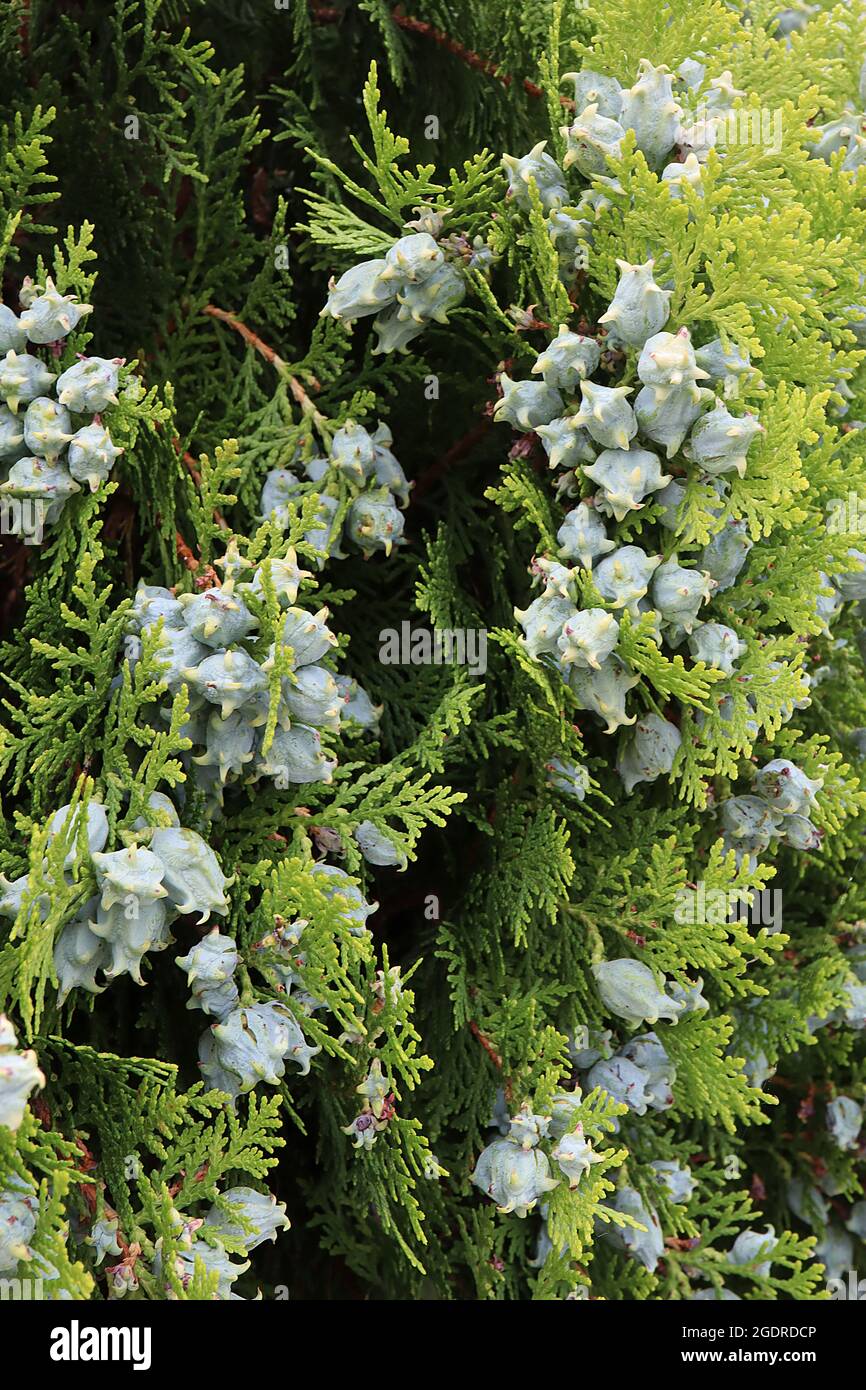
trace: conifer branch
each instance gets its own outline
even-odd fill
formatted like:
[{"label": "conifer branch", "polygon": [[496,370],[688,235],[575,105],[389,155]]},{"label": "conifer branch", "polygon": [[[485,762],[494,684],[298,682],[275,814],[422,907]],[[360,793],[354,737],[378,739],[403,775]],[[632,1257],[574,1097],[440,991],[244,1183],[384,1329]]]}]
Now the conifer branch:
[{"label": "conifer branch", "polygon": [[[463,45],[429,23],[392,11],[392,20],[397,26],[406,31],[424,36],[446,49],[469,67],[494,78],[508,89],[513,83],[514,79],[511,74],[503,73],[497,63],[493,60],[485,58]],[[543,89],[528,79],[522,79],[522,85],[527,94],[537,98],[543,96]]]},{"label": "conifer branch", "polygon": [[[0,1087],[0,1217],[23,1218],[19,1277],[44,1276],[48,1298],[209,1301],[253,1296],[515,1300],[814,1300],[863,1265],[866,993],[866,645],[866,458],[866,221],[863,138],[865,1],[798,8],[789,42],[773,0],[750,0],[747,38],[735,6],[679,0],[660,26],[657,0],[603,7],[548,1],[287,0],[291,26],[236,22],[228,8],[143,0],[63,5],[64,44],[46,44],[33,0],[16,0],[0,23],[0,47],[15,69],[0,119],[0,332],[33,354],[3,362],[0,465],[0,1012]],[[602,118],[562,129],[564,57]],[[62,236],[41,222],[61,175],[64,207],[88,207],[88,222]],[[461,387],[419,409],[429,363],[450,363]],[[36,85],[57,101],[65,134],[54,154]],[[716,142],[684,121],[709,87]],[[424,125],[431,103],[449,114],[438,148]],[[133,1012],[124,975],[146,992]],[[300,259],[280,256],[291,226]]]},{"label": "conifer branch", "polygon": [[289,372],[287,365],[271,347],[236,316],[212,304],[208,304],[204,307],[203,312],[232,328],[242,337],[244,341],[258,353],[283,376],[287,379],[294,399],[301,407],[305,415],[311,417],[318,426],[326,424],[325,418],[316,408],[301,384],[296,377]]},{"label": "conifer branch", "polygon": [[492,421],[489,417],[484,417],[464,435],[430,468],[416,480],[412,494],[412,501],[416,502],[420,496],[424,496],[447,471],[470,455],[478,443],[490,432]]},{"label": "conifer branch", "polygon": [[[392,22],[404,31],[417,34],[427,38],[452,54],[469,67],[495,79],[507,90],[514,84],[514,76],[502,71],[500,65],[493,60],[486,58],[452,38],[448,34],[429,23],[394,11],[391,15]],[[312,18],[319,23],[340,23],[344,16],[344,12],[334,7],[316,7],[311,10]],[[533,98],[544,97],[544,88],[524,77],[520,82],[524,91]],[[573,108],[573,103],[568,98],[559,97],[564,108]]]},{"label": "conifer branch", "polygon": [[197,558],[179,530],[176,528],[175,536],[176,552],[188,571],[196,576],[196,585],[200,588],[211,588],[220,586],[220,579],[211,565],[202,566],[202,561]]},{"label": "conifer branch", "polygon": [[501,1057],[492,1044],[474,1020],[469,1021],[470,1030],[482,1047],[498,1070],[502,1070],[503,1066],[503,1062]]},{"label": "conifer branch", "polygon": [[[195,460],[189,452],[185,451],[182,455],[182,459],[196,486],[201,490],[202,484],[202,479]],[[215,509],[213,514],[214,519],[221,529],[226,530],[230,529],[220,511]],[[176,445],[179,441],[175,441]]]}]

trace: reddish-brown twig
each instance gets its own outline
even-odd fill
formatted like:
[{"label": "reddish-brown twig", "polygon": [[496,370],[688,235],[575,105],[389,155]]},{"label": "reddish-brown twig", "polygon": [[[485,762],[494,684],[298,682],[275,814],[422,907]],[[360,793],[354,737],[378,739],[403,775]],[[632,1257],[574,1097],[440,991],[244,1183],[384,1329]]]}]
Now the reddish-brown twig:
[{"label": "reddish-brown twig", "polygon": [[201,560],[197,558],[184,539],[180,531],[176,530],[175,537],[177,554],[184,564],[187,570],[196,575],[195,584],[201,589],[219,586],[220,580],[212,566],[208,565],[202,566]]},{"label": "reddish-brown twig", "polygon": [[[182,459],[196,486],[201,490],[202,484],[201,476],[198,470],[196,461],[189,452],[182,453]],[[215,522],[224,530],[229,530],[228,525],[221,513],[215,509],[213,515]],[[176,445],[180,445],[178,441],[175,441]]]},{"label": "reddish-brown twig", "polygon": [[212,304],[208,304],[203,309],[204,313],[230,326],[267,361],[279,370],[285,370],[285,364],[275,351],[239,319],[234,315]]},{"label": "reddish-brown twig", "polygon": [[[485,58],[456,41],[447,34],[428,23],[408,16],[392,13],[392,21],[403,30],[424,36],[451,53],[468,66],[494,78],[507,88],[511,86],[514,80],[512,75],[502,72],[499,65],[495,61]],[[543,97],[543,89],[527,79],[523,79],[522,85],[525,91],[533,97]]]},{"label": "reddish-brown twig", "polygon": [[21,8],[19,18],[18,34],[19,38],[21,58],[28,59],[30,55],[29,28],[30,30],[30,0],[22,0]]},{"label": "reddish-brown twig", "polygon": [[482,1032],[477,1024],[474,1020],[470,1020],[470,1029],[494,1064],[500,1070],[502,1070],[503,1064],[502,1058],[495,1050],[491,1042]]},{"label": "reddish-brown twig", "polygon": [[[217,575],[211,566],[207,566],[198,576],[201,562],[197,559],[180,532],[176,529],[176,543],[177,553],[189,571],[197,574],[197,584],[201,587],[213,587],[219,583]],[[180,455],[196,486],[201,490],[202,480],[194,459],[188,451]],[[214,510],[214,519],[222,529],[230,529],[219,511]],[[175,448],[180,451],[180,441],[176,437],[173,441]]]},{"label": "reddish-brown twig", "polygon": [[699,1245],[700,1241],[699,1237],[682,1237],[666,1236],[664,1239],[664,1245],[668,1249],[680,1252],[685,1252],[693,1250]]},{"label": "reddish-brown twig", "polygon": [[452,446],[443,457],[415,482],[412,494],[413,504],[429,490],[442,474],[471,453],[477,443],[488,433],[492,426],[491,418],[485,417]]},{"label": "reddish-brown twig", "polygon": [[305,414],[310,416],[319,424],[326,424],[325,419],[316,408],[298,379],[289,372],[286,364],[271,347],[236,316],[212,304],[208,304],[203,308],[204,313],[230,327],[240,335],[245,342],[257,352],[282,375],[286,377],[294,399],[301,407]]},{"label": "reddish-brown twig", "polygon": [[[427,22],[392,11],[391,19],[396,26],[404,30],[427,38],[448,51],[469,67],[495,79],[505,88],[512,87],[514,80],[512,75],[502,71],[498,63],[475,52]],[[338,23],[344,18],[344,11],[333,7],[314,7],[311,12],[313,20],[320,23]],[[544,96],[544,88],[524,77],[520,82],[526,93],[536,99]],[[559,97],[563,106],[571,108],[574,103],[567,98]]]},{"label": "reddish-brown twig", "polygon": [[[94,1172],[98,1165],[92,1153],[83,1140],[79,1139],[75,1142],[81,1153],[81,1158],[73,1164],[81,1173],[86,1174]],[[96,1185],[91,1183],[81,1185],[80,1192],[90,1211],[91,1217],[95,1215],[97,1203],[97,1192]]]},{"label": "reddish-brown twig", "polygon": [[191,572],[196,572],[199,568],[200,562],[195,556],[190,548],[185,541],[179,530],[176,530],[176,547],[179,558],[182,559],[187,569]]}]

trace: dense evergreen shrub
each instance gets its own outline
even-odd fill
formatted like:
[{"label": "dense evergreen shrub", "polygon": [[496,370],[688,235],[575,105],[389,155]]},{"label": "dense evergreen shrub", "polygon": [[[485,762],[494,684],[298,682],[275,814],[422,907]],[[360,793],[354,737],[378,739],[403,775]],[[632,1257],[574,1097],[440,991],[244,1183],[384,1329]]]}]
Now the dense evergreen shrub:
[{"label": "dense evergreen shrub", "polygon": [[614,1299],[813,1299],[863,1265],[862,1119],[866,1010],[864,576],[866,269],[866,6],[735,0],[629,0],[617,7],[420,0],[411,15],[380,0],[267,6],[120,0],[49,5],[9,5],[2,20],[0,490],[0,1278],[31,1278],[40,1298]]}]

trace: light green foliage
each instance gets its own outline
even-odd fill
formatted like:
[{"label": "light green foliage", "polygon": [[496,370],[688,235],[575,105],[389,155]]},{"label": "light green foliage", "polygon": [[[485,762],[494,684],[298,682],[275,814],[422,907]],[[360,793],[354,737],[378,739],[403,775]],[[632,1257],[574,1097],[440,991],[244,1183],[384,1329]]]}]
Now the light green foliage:
[{"label": "light green foliage", "polygon": [[[0,1003],[45,1075],[16,1131],[0,1125],[0,1191],[28,1182],[39,1210],[29,1247],[54,1270],[44,1297],[206,1300],[287,1287],[295,1297],[485,1300],[687,1300],[711,1286],[748,1299],[821,1299],[828,1275],[814,1251],[828,1225],[791,1202],[791,1180],[833,1193],[833,1231],[863,1193],[860,1153],[840,1150],[826,1127],[828,1100],[865,1095],[862,1018],[866,708],[861,601],[827,588],[856,585],[866,499],[866,355],[857,314],[866,277],[866,174],[809,155],[817,129],[857,100],[865,6],[818,3],[804,32],[774,38],[775,0],[627,0],[620,6],[433,0],[411,12],[379,0],[288,8],[89,0],[51,29],[43,6],[0,20],[0,254],[12,292],[27,274],[96,307],[45,361],[60,372],[85,351],[126,358],[106,420],[122,453],[108,481],[74,495],[40,547],[3,549],[0,671]],[[709,386],[731,410],[760,420],[744,466],[715,478],[679,447],[661,465],[685,491],[672,522],[654,493],[618,522],[600,509],[607,537],[690,569],[730,523],[751,542],[747,563],[698,616],[730,628],[744,649],[728,674],[656,630],[661,602],[615,610],[588,568],[559,573],[559,527],[590,486],[581,468],[552,470],[538,435],[492,418],[503,382],[525,383],[562,324],[599,342],[597,383],[640,391],[639,350],[622,345],[604,317],[627,264],[648,262],[671,307],[665,330],[749,354],[750,371]],[[573,116],[565,73],[587,67],[630,87],[643,60],[672,69],[701,53],[709,80],[731,72],[733,120],[780,137],[719,144],[675,197],[629,133],[599,176],[564,170],[561,213],[582,223],[569,255],[556,240],[536,182],[511,196],[501,161],[539,145],[562,166]],[[83,818],[50,837],[55,811],[105,808],[107,854],[146,855],[166,805],[215,858],[226,912],[173,914],[144,948],[142,983],[105,976],[56,998],[72,927],[96,953],[100,882]],[[260,575],[242,651],[267,677],[234,729],[243,757],[224,784],[200,753],[213,709],[187,672],[168,687],[164,642],[184,619],[172,597],[229,594],[231,564]],[[310,616],[328,607],[324,674],[359,681],[372,714],[321,729],[329,777],[280,785],[256,776],[244,739],[264,758],[279,744],[296,665],[274,573],[296,561],[303,570],[293,602]],[[329,282],[428,225],[466,297],[399,351],[377,352],[369,323],[322,316]],[[327,460],[347,422],[392,430],[394,452],[412,481],[403,546],[388,555],[326,554],[310,539],[324,494],[340,537],[360,486]],[[546,573],[574,607],[614,611],[629,687],[623,725],[610,735],[553,652],[531,655],[515,615],[541,594]],[[758,851],[723,835],[724,803],[756,794],[758,769],[785,758],[816,784],[805,851],[779,814]],[[293,1229],[258,1249],[197,1223],[241,1183],[288,1202]],[[485,633],[484,667],[385,662],[383,633],[403,626]],[[496,1144],[515,1168],[538,1148],[555,1181],[520,1219],[470,1179]],[[503,1137],[524,1104],[544,1125],[567,1095],[570,1135],[595,1157],[572,1187],[546,1133],[520,1151]],[[616,760],[660,720],[677,740],[667,771],[625,788]],[[233,966],[203,994],[176,962],[207,951],[213,927]],[[171,589],[161,625],[133,630],[137,583]],[[283,517],[263,518],[262,484],[278,468],[299,479]],[[599,966],[644,966],[626,1001],[599,990]],[[773,1223],[766,1250],[744,1264],[734,1244]],[[99,1260],[90,1234],[103,1220],[121,1251]],[[682,1193],[661,1182],[657,1163],[679,1165]],[[401,865],[375,862],[363,830]],[[66,233],[44,222],[61,195]]]}]

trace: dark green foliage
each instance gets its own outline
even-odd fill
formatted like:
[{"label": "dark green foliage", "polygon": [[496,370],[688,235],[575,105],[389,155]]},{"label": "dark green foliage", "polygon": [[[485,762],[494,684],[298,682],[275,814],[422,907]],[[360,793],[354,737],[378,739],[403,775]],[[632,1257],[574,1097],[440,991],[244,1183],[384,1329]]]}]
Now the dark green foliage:
[{"label": "dark green foliage", "polygon": [[[778,4],[630,0],[613,11],[542,0],[246,4],[129,0],[53,5],[8,5],[0,24],[0,233],[4,302],[14,308],[26,274],[96,306],[63,347],[59,371],[83,351],[126,358],[110,431],[124,452],[107,484],[75,495],[39,549],[0,536],[0,872],[30,879],[20,910],[0,916],[0,1002],[47,1077],[16,1133],[0,1124],[0,1189],[28,1173],[40,1196],[33,1248],[74,1298],[211,1298],[227,1291],[205,1258],[184,1268],[186,1228],[231,1186],[253,1186],[286,1202],[293,1229],[256,1251],[235,1292],[307,1299],[680,1299],[721,1283],[747,1298],[815,1299],[827,1281],[814,1244],[862,1198],[861,1152],[833,1144],[825,1108],[838,1094],[865,1101],[863,1035],[842,1022],[866,913],[860,735],[866,720],[861,605],[848,601],[830,628],[815,615],[824,575],[845,573],[859,530],[825,525],[836,499],[866,494],[864,352],[851,325],[866,269],[866,177],[807,156],[813,129],[856,99],[864,6],[818,6],[805,36],[772,37]],[[743,519],[759,559],[714,605],[749,647],[734,678],[658,645],[649,618],[623,616],[619,650],[639,679],[628,709],[676,718],[683,739],[671,775],[625,796],[611,739],[553,669],[528,655],[515,614],[534,598],[533,557],[554,555],[566,506],[537,438],[492,421],[502,372],[522,382],[561,322],[593,335],[618,283],[617,261],[652,257],[671,296],[671,324],[747,348],[756,367],[738,399],[765,427],[723,501],[724,519]],[[123,657],[138,582],[194,593],[218,587],[232,536],[252,565],[296,557],[307,572],[297,601],[312,613],[326,603],[340,645],[324,659],[384,707],[378,727],[327,732],[334,780],[282,787],[236,779],[218,816],[190,763],[189,687],[169,693],[152,632],[132,669]],[[782,113],[781,148],[737,147],[705,162],[701,192],[675,201],[628,137],[593,225],[589,266],[563,270],[534,184],[523,209],[507,196],[501,159],[542,142],[561,161],[570,109],[562,74],[586,65],[631,84],[641,58],[672,67],[701,50],[758,106]],[[147,840],[151,793],[167,794],[215,852],[228,883],[226,917],[174,919],[169,949],[146,956],[144,989],[127,979],[57,1002],[54,945],[98,888],[89,855],[64,868],[74,837],[49,839],[45,823],[62,804],[103,803],[113,852]],[[285,533],[259,516],[265,475],[327,452],[349,420],[393,431],[395,453],[413,482],[402,549],[327,560],[310,542],[314,504],[293,506]],[[177,964],[214,926],[237,942],[241,1006],[284,1005],[315,1052],[309,1076],[295,1070],[228,1103],[199,1073],[198,1038],[214,1020],[195,1010]],[[623,956],[645,962],[669,983],[701,981],[709,1009],[652,1025],[677,1070],[673,1106],[633,1116],[574,1066],[579,1030],[630,1032],[602,1001],[591,968]],[[376,354],[368,319],[347,328],[321,313],[331,277],[385,252],[413,219],[434,208],[468,286],[464,302],[400,353]],[[602,1161],[572,1189],[561,1183],[526,1221],[501,1211],[469,1181],[480,1153],[495,1138],[494,1106],[543,1114],[579,1082],[578,1118]],[[737,865],[720,840],[719,802],[750,790],[756,769],[779,757],[824,780],[813,817],[824,839],[814,854],[783,848]],[[696,560],[720,526],[718,493],[678,465],[688,487],[676,534],[662,535],[655,501],[616,528],[617,541]],[[402,625],[487,633],[487,668],[382,663],[382,633]],[[681,917],[682,894],[697,882],[734,900],[779,889],[783,930],[730,913],[707,923]],[[657,1211],[666,1242],[654,1272],[627,1256],[610,1231],[635,1227],[611,1202],[626,1187]],[[377,907],[366,935],[312,867],[337,863]],[[250,648],[264,662],[283,622],[270,578],[250,605],[260,626]],[[369,821],[409,858],[403,873],[366,862],[353,833]],[[728,1259],[738,1234],[774,1226],[771,1271]],[[99,1264],[80,1233],[115,1212],[123,1251]],[[675,1203],[653,1173],[658,1159],[691,1166],[695,1196]],[[580,802],[550,786],[550,759],[586,766],[589,790]],[[273,934],[305,922],[287,993]],[[829,1194],[830,1218],[791,1202],[791,1179]],[[637,386],[633,353],[604,357],[605,381]],[[283,664],[271,668],[265,742],[273,738]],[[388,1092],[381,1115],[363,1101],[380,1070]],[[351,1127],[360,1113],[378,1121],[371,1147]],[[342,522],[353,496],[344,479],[333,486]],[[488,269],[468,266],[474,243],[493,252]],[[581,604],[602,601],[584,571]],[[571,170],[574,203],[588,182]]]}]

